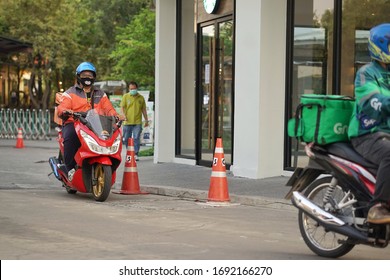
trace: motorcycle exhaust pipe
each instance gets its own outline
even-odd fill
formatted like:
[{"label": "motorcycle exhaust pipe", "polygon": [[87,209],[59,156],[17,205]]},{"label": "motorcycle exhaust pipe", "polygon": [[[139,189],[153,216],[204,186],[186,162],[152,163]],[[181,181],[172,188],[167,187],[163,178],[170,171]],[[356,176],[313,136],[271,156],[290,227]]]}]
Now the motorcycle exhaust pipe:
[{"label": "motorcycle exhaust pipe", "polygon": [[360,241],[365,243],[369,242],[369,238],[354,228],[350,226],[340,219],[333,215],[325,211],[316,205],[307,198],[298,192],[294,191],[291,200],[294,206],[300,209],[312,218],[318,222],[328,230],[333,231]]},{"label": "motorcycle exhaust pipe", "polygon": [[58,171],[58,165],[59,163],[57,159],[58,158],[52,157],[50,158],[49,159],[49,163],[53,172],[51,173],[54,173],[55,177],[59,180],[61,180],[61,177]]}]

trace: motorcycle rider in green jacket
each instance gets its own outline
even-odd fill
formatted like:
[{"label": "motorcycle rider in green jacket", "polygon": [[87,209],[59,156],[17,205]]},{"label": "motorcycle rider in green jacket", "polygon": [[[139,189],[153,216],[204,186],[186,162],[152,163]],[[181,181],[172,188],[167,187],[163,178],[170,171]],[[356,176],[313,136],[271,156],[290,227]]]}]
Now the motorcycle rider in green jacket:
[{"label": "motorcycle rider in green jacket", "polygon": [[369,161],[379,166],[377,173],[375,193],[368,212],[367,222],[378,224],[390,223],[390,209],[389,205],[390,199],[390,22],[373,27],[370,31],[368,47],[372,61],[359,69],[356,75],[355,82],[355,108],[350,122],[348,134],[352,144],[356,151]]}]

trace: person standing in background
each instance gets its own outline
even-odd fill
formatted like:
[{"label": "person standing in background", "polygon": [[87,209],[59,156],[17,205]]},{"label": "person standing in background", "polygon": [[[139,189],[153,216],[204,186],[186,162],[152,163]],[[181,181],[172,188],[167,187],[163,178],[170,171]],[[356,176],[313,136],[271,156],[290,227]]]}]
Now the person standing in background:
[{"label": "person standing in background", "polygon": [[145,122],[145,126],[148,126],[148,118],[146,108],[146,103],[144,97],[138,93],[138,84],[132,80],[129,84],[129,92],[125,94],[122,98],[120,105],[122,113],[126,118],[123,127],[123,143],[127,149],[128,144],[128,140],[131,136],[134,140],[134,146],[136,158],[138,162],[138,154],[140,147],[140,137],[142,130],[142,115],[144,116]]}]

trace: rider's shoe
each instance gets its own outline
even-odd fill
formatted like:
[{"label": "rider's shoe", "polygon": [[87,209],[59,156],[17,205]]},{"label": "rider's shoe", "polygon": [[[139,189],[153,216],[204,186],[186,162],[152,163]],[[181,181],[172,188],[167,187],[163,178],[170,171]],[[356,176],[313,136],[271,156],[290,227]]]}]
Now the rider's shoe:
[{"label": "rider's shoe", "polygon": [[377,204],[370,208],[370,209],[368,213],[367,220],[367,222],[375,224],[385,224],[390,223],[390,213],[389,209],[385,206],[381,204]]},{"label": "rider's shoe", "polygon": [[67,169],[66,167],[65,164],[57,164],[57,168],[62,170],[62,173],[63,171],[66,175]]},{"label": "rider's shoe", "polygon": [[68,171],[68,180],[71,181],[72,181],[75,171],[75,170],[73,167],[72,169]]}]

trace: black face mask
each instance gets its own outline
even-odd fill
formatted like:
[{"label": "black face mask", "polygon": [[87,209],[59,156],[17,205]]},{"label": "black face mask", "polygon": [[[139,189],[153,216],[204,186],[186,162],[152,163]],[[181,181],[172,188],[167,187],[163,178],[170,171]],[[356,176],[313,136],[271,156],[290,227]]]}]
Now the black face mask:
[{"label": "black face mask", "polygon": [[77,80],[78,78],[78,82],[84,86],[89,87],[87,86],[92,86],[94,82],[94,79],[88,78],[82,78],[78,77]]}]

